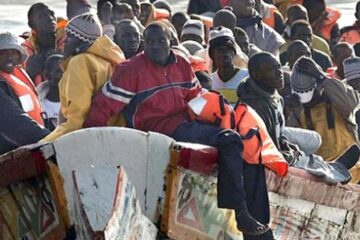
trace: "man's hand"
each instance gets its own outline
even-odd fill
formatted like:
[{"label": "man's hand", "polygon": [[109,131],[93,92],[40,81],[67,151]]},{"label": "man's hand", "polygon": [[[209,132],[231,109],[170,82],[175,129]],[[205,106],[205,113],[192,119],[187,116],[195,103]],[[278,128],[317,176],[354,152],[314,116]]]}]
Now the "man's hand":
[{"label": "man's hand", "polygon": [[301,107],[300,97],[296,94],[294,93],[290,95],[284,97],[285,105],[287,108],[291,109]]},{"label": "man's hand", "polygon": [[102,5],[100,12],[101,12],[102,20],[105,26],[106,25],[111,24],[111,20],[112,12],[113,4],[112,6],[111,2],[108,1]]}]

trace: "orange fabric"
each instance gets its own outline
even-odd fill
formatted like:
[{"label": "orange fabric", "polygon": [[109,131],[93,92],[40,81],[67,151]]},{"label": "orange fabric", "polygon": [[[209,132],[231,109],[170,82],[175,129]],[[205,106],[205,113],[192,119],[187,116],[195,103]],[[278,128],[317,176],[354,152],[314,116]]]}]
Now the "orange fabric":
[{"label": "orange fabric", "polygon": [[43,120],[41,116],[42,110],[37,96],[35,91],[28,85],[31,81],[29,77],[23,70],[19,68],[15,68],[12,74],[10,74],[0,71],[0,76],[5,79],[19,99],[25,112],[33,119],[41,125],[44,126]]},{"label": "orange fabric", "polygon": [[263,21],[263,22],[269,26],[274,29],[275,27],[275,14],[278,10],[277,9],[274,5],[268,4],[266,6],[265,15]]},{"label": "orange fabric", "polygon": [[245,104],[238,104],[234,112],[231,106],[223,99],[221,94],[213,91],[209,91],[204,93],[200,96],[193,99],[188,104],[190,116],[192,120],[198,120],[212,124],[214,124],[220,128],[233,129],[237,131],[240,135],[244,146],[242,156],[248,164],[263,164],[267,168],[273,171],[280,176],[285,176],[288,169],[288,164],[281,153],[278,150],[267,131],[265,124],[259,115],[250,107]]},{"label": "orange fabric", "polygon": [[157,20],[166,19],[170,19],[170,13],[165,9],[155,8],[155,19]]},{"label": "orange fabric", "polygon": [[206,61],[199,57],[190,55],[189,58],[192,68],[194,72],[201,71],[209,72],[209,70]]},{"label": "orange fabric", "polygon": [[337,72],[337,67],[335,66],[336,67],[331,67],[326,70],[327,77],[328,75],[330,78],[334,78],[340,80],[341,80],[341,79],[337,73],[336,70]]},{"label": "orange fabric", "polygon": [[[273,171],[280,176],[285,176],[287,172],[288,168],[288,164],[281,153],[278,150],[267,131],[264,123],[260,116],[250,107],[245,104],[238,104],[235,110],[236,129],[242,138],[243,144],[244,146],[242,155],[245,161],[250,164],[263,164],[267,168]],[[258,131],[258,136],[254,135],[250,138],[244,137],[254,130]]]},{"label": "orange fabric", "polygon": [[331,32],[332,28],[336,25],[337,21],[341,16],[341,12],[336,9],[328,7],[327,7],[325,11],[328,13],[326,20],[323,21],[323,26],[320,33],[326,40],[330,40],[331,36]]},{"label": "orange fabric", "polygon": [[226,104],[222,95],[214,91],[204,92],[201,96],[195,98],[188,103],[189,109],[189,115],[192,120],[200,120],[208,123],[217,125],[218,127],[227,129],[234,128],[232,121],[232,117],[234,120],[234,114],[233,110],[230,105]]},{"label": "orange fabric", "polygon": [[342,35],[339,41],[340,42],[346,42],[353,45],[360,42],[360,30],[357,30],[353,29],[355,30],[350,30],[346,32],[343,34]]}]

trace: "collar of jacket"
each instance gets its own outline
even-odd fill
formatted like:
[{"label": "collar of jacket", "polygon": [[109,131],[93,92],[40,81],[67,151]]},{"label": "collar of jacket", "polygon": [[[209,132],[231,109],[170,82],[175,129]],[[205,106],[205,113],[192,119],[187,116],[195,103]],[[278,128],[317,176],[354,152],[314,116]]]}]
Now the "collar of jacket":
[{"label": "collar of jacket", "polygon": [[171,49],[170,52],[167,62],[165,66],[162,66],[156,63],[155,63],[149,59],[145,53],[144,51],[143,53],[145,57],[150,63],[151,65],[162,68],[168,67],[167,66],[178,62],[177,61],[176,55]]},{"label": "collar of jacket", "polygon": [[278,105],[281,100],[280,101],[281,96],[278,93],[276,89],[275,89],[273,93],[268,92],[262,89],[253,79],[249,78],[248,80],[250,85],[255,92],[259,95],[267,99],[268,102],[272,104],[270,105],[276,106]]}]

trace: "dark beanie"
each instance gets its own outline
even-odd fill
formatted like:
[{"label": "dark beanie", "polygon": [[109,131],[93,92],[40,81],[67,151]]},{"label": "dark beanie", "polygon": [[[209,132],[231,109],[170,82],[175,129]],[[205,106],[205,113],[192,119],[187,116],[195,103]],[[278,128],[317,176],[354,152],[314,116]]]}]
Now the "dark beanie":
[{"label": "dark beanie", "polygon": [[214,53],[217,48],[226,46],[227,47],[231,48],[235,53],[236,54],[237,53],[236,49],[236,45],[233,33],[230,29],[223,27],[217,27],[210,32],[209,49],[209,55],[211,59],[214,59]]}]

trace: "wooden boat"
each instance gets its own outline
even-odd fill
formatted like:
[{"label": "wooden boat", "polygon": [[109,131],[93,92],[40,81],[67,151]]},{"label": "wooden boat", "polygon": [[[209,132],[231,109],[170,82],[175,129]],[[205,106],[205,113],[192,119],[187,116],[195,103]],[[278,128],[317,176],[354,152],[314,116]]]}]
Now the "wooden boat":
[{"label": "wooden boat", "polygon": [[[170,138],[160,134],[151,132],[147,133],[132,129],[107,127],[80,130],[64,136],[53,143],[27,146],[8,153],[0,157],[0,239],[64,239],[66,232],[70,226],[74,225],[77,232],[77,239],[158,239],[160,235],[179,240],[242,239],[242,234],[237,230],[233,211],[217,208],[216,195],[216,149],[203,145],[179,143]],[[290,168],[288,175],[282,179],[271,172],[267,172],[268,189],[271,203],[271,226],[277,239],[350,239],[360,239],[360,187],[354,184],[342,185],[329,185],[302,170]]]}]

